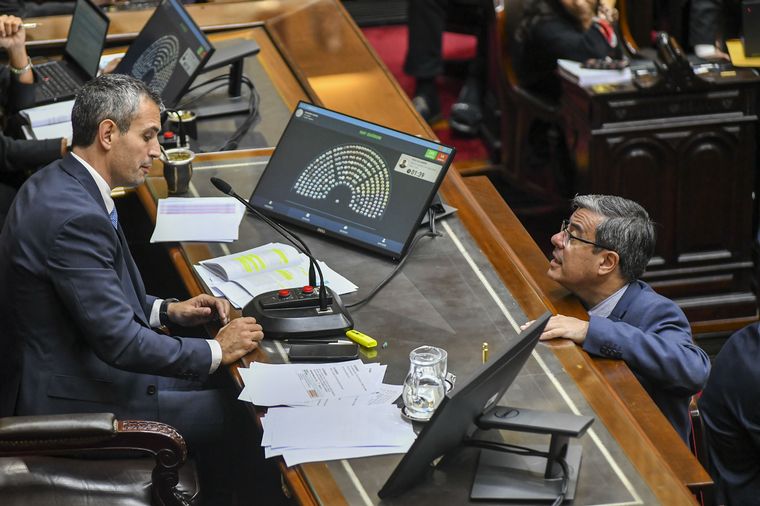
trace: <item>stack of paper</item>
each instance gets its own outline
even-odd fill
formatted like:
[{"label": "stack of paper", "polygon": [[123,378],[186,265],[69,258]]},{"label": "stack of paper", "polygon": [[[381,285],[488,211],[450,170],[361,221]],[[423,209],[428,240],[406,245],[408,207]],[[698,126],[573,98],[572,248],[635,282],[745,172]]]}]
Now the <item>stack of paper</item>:
[{"label": "stack of paper", "polygon": [[630,82],[633,76],[630,67],[626,67],[621,70],[609,69],[593,69],[583,68],[581,63],[569,60],[561,59],[557,59],[558,67],[568,73],[575,78],[580,86],[590,86],[600,84],[618,84]]},{"label": "stack of paper", "polygon": [[282,455],[288,466],[307,462],[406,452],[414,441],[415,434],[410,423],[402,419],[398,407],[391,403],[401,394],[402,387],[381,383],[387,366],[378,364],[364,364],[359,360],[345,362],[321,364],[274,364],[253,363],[249,369],[238,369],[246,386],[238,398],[263,406],[289,405],[294,407],[271,407],[263,420],[264,434],[262,440],[266,457]]},{"label": "stack of paper", "polygon": [[[226,297],[233,305],[239,308],[244,307],[254,296],[270,291],[304,286],[308,284],[309,259],[291,246],[280,243],[270,243],[265,245],[238,253],[203,261],[195,267],[197,273],[215,295]],[[338,294],[350,293],[357,290],[357,286],[320,261],[319,264],[324,277],[325,284]]]},{"label": "stack of paper", "polygon": [[229,242],[237,240],[240,223],[245,212],[244,206],[232,197],[177,198],[173,197],[158,200],[156,225],[150,242],[168,242],[191,241],[214,242]]},{"label": "stack of paper", "polygon": [[71,145],[72,131],[71,116],[74,100],[59,102],[22,110],[19,113],[26,119],[30,126],[33,137],[39,140],[66,137]]}]

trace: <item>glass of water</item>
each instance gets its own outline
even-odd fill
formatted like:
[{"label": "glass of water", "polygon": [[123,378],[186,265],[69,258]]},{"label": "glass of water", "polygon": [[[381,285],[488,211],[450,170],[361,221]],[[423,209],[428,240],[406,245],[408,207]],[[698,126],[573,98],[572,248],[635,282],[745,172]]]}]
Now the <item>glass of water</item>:
[{"label": "glass of water", "polygon": [[447,351],[433,346],[422,346],[410,351],[410,368],[404,382],[402,396],[405,407],[405,414],[411,419],[417,421],[428,421],[444,396],[446,391],[445,382],[447,371]]}]

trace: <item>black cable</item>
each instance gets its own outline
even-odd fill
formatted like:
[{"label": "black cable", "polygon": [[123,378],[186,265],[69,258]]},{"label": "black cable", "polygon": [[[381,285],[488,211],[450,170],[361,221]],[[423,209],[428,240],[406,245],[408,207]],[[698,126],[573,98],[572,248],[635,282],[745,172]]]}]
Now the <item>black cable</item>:
[{"label": "black cable", "polygon": [[[236,150],[240,142],[252,126],[260,120],[259,108],[261,99],[259,94],[250,78],[245,75],[241,75],[241,82],[246,85],[249,91],[249,101],[248,114],[245,120],[240,125],[217,151]],[[229,81],[231,74],[227,73],[206,80],[189,88],[186,93],[188,93],[212,84],[217,84],[207,90],[177,106],[177,109],[184,109],[214,91],[225,86]]]},{"label": "black cable", "polygon": [[430,216],[429,225],[430,231],[417,235],[413,240],[408,249],[406,254],[395,267],[391,273],[374,288],[361,300],[344,305],[347,308],[352,308],[363,305],[370,301],[384,286],[391,281],[400,270],[420,240],[425,237],[439,237],[441,234],[435,231],[435,213],[432,209],[428,211]]},{"label": "black cable", "polygon": [[[465,440],[465,445],[479,448],[531,457],[550,458],[549,452],[541,451],[526,447],[503,442],[473,439]],[[560,492],[553,502],[551,506],[560,506],[564,501],[568,491],[570,475],[567,463],[563,458],[557,458],[554,462],[558,463],[562,469],[562,479]]]}]

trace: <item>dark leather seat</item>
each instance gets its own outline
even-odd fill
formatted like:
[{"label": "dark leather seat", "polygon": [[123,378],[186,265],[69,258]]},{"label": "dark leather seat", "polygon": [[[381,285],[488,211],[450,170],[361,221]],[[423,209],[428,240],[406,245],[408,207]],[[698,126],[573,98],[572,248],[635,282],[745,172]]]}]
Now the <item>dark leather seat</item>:
[{"label": "dark leather seat", "polygon": [[57,506],[91,504],[126,505],[190,505],[200,504],[198,480],[195,468],[187,459],[187,447],[182,437],[170,426],[158,422],[117,420],[113,414],[98,413],[15,417],[0,418],[0,501],[4,506],[53,505]]}]

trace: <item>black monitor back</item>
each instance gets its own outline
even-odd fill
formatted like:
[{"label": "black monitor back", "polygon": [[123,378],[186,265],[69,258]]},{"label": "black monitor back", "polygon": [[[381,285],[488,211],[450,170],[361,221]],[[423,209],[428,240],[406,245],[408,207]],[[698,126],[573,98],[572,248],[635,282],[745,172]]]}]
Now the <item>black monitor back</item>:
[{"label": "black monitor back", "polygon": [[419,434],[415,442],[399,463],[378,494],[382,498],[395,496],[409,489],[422,479],[431,462],[460,445],[467,435],[473,431],[478,417],[495,404],[501,398],[517,376],[536,345],[551,314],[547,311],[529,327],[521,333],[517,342],[482,366],[463,383],[458,384],[454,390],[446,395],[430,420]]}]

